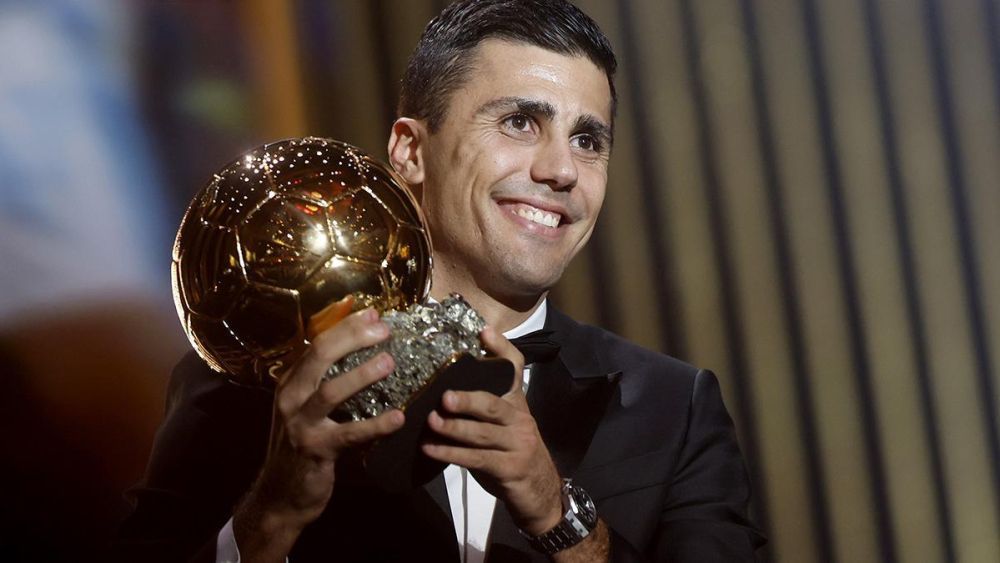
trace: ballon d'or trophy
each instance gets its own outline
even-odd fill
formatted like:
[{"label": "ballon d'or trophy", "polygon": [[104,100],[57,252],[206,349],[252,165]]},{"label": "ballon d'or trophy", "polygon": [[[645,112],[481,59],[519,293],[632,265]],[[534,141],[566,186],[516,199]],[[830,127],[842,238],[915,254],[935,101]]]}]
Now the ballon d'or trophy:
[{"label": "ballon d'or trophy", "polygon": [[404,409],[407,421],[403,428],[362,452],[366,476],[389,492],[403,491],[427,482],[445,466],[421,454],[418,443],[431,435],[424,422],[446,389],[487,390],[499,395],[511,388],[514,374],[510,361],[487,357],[478,337],[485,321],[457,294],[437,303],[427,303],[432,271],[431,243],[419,205],[394,172],[355,147],[330,139],[310,137],[277,142],[258,148],[223,167],[193,199],[180,225],[173,251],[172,277],[175,305],[190,343],[209,366],[237,384],[269,388],[302,355],[311,338],[355,310],[371,306],[380,311],[392,334],[386,342],[350,354],[329,368],[325,378],[338,377],[383,350],[395,357],[395,372],[341,404],[330,416],[341,422],[369,418],[391,408]]}]

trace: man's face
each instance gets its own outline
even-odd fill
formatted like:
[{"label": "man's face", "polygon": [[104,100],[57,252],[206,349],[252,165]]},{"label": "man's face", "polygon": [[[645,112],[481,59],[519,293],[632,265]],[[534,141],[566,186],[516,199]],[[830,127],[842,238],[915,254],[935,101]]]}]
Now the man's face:
[{"label": "man's face", "polygon": [[445,118],[438,131],[428,136],[424,146],[425,172],[422,201],[435,248],[435,277],[461,284],[469,281],[496,298],[537,296],[554,285],[568,264],[590,237],[604,197],[611,140],[611,96],[606,74],[587,58],[565,56],[538,47],[498,40],[488,40],[480,43],[464,85],[451,94]]}]

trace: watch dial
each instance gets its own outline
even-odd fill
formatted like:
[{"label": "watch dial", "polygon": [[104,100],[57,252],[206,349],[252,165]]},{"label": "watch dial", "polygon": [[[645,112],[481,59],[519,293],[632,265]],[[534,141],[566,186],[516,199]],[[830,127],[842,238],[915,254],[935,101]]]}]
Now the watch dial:
[{"label": "watch dial", "polygon": [[596,524],[597,520],[597,516],[596,507],[589,495],[582,488],[574,487],[573,496],[579,509],[579,517],[586,525],[592,529]]}]

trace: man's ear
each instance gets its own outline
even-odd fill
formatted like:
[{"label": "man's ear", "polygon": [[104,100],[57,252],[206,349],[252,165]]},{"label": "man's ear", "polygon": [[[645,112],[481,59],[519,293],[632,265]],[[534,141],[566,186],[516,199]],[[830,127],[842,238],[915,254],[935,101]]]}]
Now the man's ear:
[{"label": "man's ear", "polygon": [[412,118],[403,117],[398,119],[393,123],[388,144],[389,162],[398,174],[412,187],[418,191],[425,178],[424,160],[422,154],[424,142],[427,136],[427,131],[423,122]]}]

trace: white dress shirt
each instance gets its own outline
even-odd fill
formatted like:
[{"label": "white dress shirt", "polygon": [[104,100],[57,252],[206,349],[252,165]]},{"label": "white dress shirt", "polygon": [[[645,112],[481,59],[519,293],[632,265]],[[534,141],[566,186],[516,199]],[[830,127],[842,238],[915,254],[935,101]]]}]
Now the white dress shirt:
[{"label": "white dress shirt", "polygon": [[[496,499],[484,489],[466,469],[455,465],[448,465],[443,472],[462,563],[482,563],[484,560]],[[216,549],[216,563],[240,563],[240,555],[233,531],[233,521],[231,517],[217,536]],[[505,338],[512,339],[543,328],[546,316],[547,302],[543,301],[525,321],[511,330],[504,333]],[[523,388],[526,392],[530,377],[530,366],[526,365],[523,372]]]},{"label": "white dress shirt", "polygon": [[[484,490],[466,468],[450,465],[443,470],[462,563],[480,563],[484,561],[486,548],[496,500],[494,496]],[[505,338],[512,339],[543,328],[546,315],[546,302],[544,301],[527,320],[513,329],[504,333]],[[530,377],[530,366],[525,366],[523,373],[523,388],[526,392]]]}]

